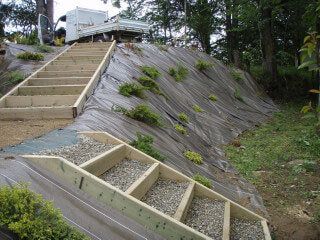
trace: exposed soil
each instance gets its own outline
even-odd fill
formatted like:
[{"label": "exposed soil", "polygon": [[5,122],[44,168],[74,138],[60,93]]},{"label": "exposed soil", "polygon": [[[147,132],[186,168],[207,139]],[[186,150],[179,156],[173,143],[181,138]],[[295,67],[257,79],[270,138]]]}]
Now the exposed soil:
[{"label": "exposed soil", "polygon": [[42,135],[55,129],[61,128],[71,123],[73,121],[69,119],[56,119],[54,120],[36,120],[14,121],[0,121],[0,148],[21,143],[23,141],[26,139],[31,139]]}]

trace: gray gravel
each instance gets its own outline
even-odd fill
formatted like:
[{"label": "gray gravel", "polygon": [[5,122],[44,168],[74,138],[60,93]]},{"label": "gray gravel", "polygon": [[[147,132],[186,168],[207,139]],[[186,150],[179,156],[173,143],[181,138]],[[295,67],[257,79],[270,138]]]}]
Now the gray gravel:
[{"label": "gray gravel", "polygon": [[74,164],[79,165],[113,148],[116,145],[111,145],[102,143],[95,140],[84,135],[78,135],[78,143],[72,145],[54,149],[50,149],[36,153],[37,155],[41,155],[58,156],[62,157],[69,161],[73,162]]},{"label": "gray gravel", "polygon": [[136,160],[131,160],[125,159],[110,169],[100,176],[100,178],[107,182],[123,191],[126,191],[142,174],[148,170],[151,165],[152,164],[146,164]]},{"label": "gray gravel", "polygon": [[222,201],[205,198],[195,197],[192,201],[191,205],[189,209],[185,220],[185,224],[214,239],[222,239],[223,231],[224,217],[224,213],[225,203]]},{"label": "gray gravel", "polygon": [[159,178],[156,182],[141,200],[147,204],[168,215],[173,216],[175,213],[189,184],[186,182],[178,182],[173,180],[163,179]]},{"label": "gray gravel", "polygon": [[265,239],[264,235],[263,228],[260,222],[258,221],[242,220],[244,219],[233,218],[232,220],[231,218],[230,229],[230,239],[233,240],[260,240]]}]

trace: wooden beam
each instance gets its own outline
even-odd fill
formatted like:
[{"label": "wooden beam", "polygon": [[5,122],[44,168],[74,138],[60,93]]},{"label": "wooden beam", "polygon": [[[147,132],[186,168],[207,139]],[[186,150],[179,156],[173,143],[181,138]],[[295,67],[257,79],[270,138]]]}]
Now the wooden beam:
[{"label": "wooden beam", "polygon": [[222,239],[225,240],[229,240],[230,238],[230,202],[228,201],[225,202],[224,219],[223,231],[223,235]]},{"label": "wooden beam", "polygon": [[83,70],[79,70],[77,71],[46,71],[38,72],[36,76],[38,78],[58,77],[91,77],[94,73],[96,71],[92,70],[87,70],[89,71]]},{"label": "wooden beam", "polygon": [[84,70],[96,70],[98,66],[98,64],[78,64],[76,65],[50,65],[45,68],[46,71],[67,71]]},{"label": "wooden beam", "polygon": [[100,176],[101,175],[124,159],[125,157],[126,150],[126,146],[122,144],[118,145],[113,148],[104,153],[103,153],[96,157],[80,165],[81,168],[87,171],[96,176]]},{"label": "wooden beam", "polygon": [[68,53],[73,52],[87,52],[94,51],[92,52],[101,51],[107,51],[108,49],[108,47],[104,48],[106,47],[83,47],[79,48],[75,47],[70,49],[69,48]]},{"label": "wooden beam", "polygon": [[86,56],[76,56],[78,55],[71,56],[63,55],[59,57],[58,60],[73,60],[78,61],[79,59],[88,60],[99,60],[101,61],[103,57],[103,56],[88,55]]},{"label": "wooden beam", "polygon": [[264,218],[264,220],[261,220],[262,228],[263,226],[263,231],[265,236],[265,240],[272,240],[268,226],[267,222]]},{"label": "wooden beam", "polygon": [[79,95],[85,87],[87,85],[50,85],[46,86],[25,86],[19,87],[18,94],[22,96],[26,96],[45,95]]},{"label": "wooden beam", "polygon": [[34,78],[29,80],[28,82],[29,86],[39,86],[58,85],[79,85],[86,84],[89,82],[90,78],[88,77],[55,77],[51,78]]},{"label": "wooden beam", "polygon": [[187,213],[192,201],[194,194],[194,192],[195,182],[190,182],[188,187],[184,194],[182,199],[173,217],[175,219],[178,221],[182,222],[185,220]]},{"label": "wooden beam", "polygon": [[51,65],[70,65],[87,64],[98,64],[102,61],[99,59],[94,59],[96,60],[88,59],[71,59],[67,60],[57,60],[52,62]]},{"label": "wooden beam", "polygon": [[140,200],[147,192],[156,181],[158,179],[159,175],[159,163],[154,163],[146,172],[129,187],[126,191],[127,194],[132,196]]},{"label": "wooden beam", "polygon": [[102,57],[104,56],[106,51],[108,50],[106,49],[101,51],[96,52],[91,50],[91,51],[84,52],[86,51],[77,52],[79,51],[75,52],[69,52],[69,51],[62,56],[68,56],[77,58],[78,57],[87,56]]}]

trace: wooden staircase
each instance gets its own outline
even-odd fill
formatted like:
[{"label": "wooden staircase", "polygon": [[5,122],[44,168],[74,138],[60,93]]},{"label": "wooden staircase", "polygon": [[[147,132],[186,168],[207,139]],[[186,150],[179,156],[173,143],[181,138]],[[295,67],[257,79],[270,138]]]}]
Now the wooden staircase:
[{"label": "wooden staircase", "polygon": [[75,43],[31,75],[0,99],[0,119],[40,119],[63,118],[74,118],[81,112],[85,102],[92,92],[109,62],[116,45],[115,40],[114,42],[92,43]]}]

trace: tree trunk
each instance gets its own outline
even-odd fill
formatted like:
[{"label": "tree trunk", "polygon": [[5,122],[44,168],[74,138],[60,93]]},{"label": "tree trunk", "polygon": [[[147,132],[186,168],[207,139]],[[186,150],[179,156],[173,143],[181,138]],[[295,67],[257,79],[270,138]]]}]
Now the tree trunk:
[{"label": "tree trunk", "polygon": [[232,46],[233,48],[232,39],[233,38],[232,34],[231,30],[232,30],[231,10],[231,5],[230,1],[232,0],[225,0],[226,14],[226,23],[225,21],[226,28],[226,32],[227,48],[227,52],[228,60],[231,64],[232,63],[234,62],[233,55],[233,51]]},{"label": "tree trunk", "polygon": [[54,1],[52,0],[36,0],[36,4],[37,14],[42,14],[48,17],[48,18],[53,25],[54,4]]},{"label": "tree trunk", "polygon": [[[317,37],[316,52],[316,57],[317,65],[319,68],[320,64],[320,55],[319,57],[320,49],[320,39],[318,38]],[[318,36],[320,33],[320,18],[318,17],[317,16],[316,23],[316,29]],[[316,75],[317,80],[318,84],[318,88],[320,91],[320,74],[319,70],[317,70]],[[318,94],[318,102],[317,106],[320,107],[320,94]],[[318,118],[319,123],[320,121],[320,110],[317,114]]]}]

